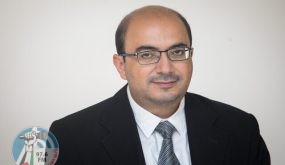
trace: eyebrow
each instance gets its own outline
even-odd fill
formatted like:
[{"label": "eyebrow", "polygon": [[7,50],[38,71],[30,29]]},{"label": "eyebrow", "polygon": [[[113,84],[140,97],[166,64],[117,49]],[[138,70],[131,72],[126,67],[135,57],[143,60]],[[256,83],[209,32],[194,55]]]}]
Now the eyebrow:
[{"label": "eyebrow", "polygon": [[137,48],[136,48],[135,52],[139,52],[143,50],[158,50],[156,47],[148,45],[143,45],[141,46]]},{"label": "eyebrow", "polygon": [[[141,46],[137,48],[136,48],[135,52],[138,52],[144,50],[160,50],[158,48],[150,45],[143,45]],[[178,47],[187,47],[187,44],[183,43],[177,43],[167,48],[167,50]]]},{"label": "eyebrow", "polygon": [[170,49],[180,47],[188,47],[187,44],[183,43],[178,43],[176,44],[175,44],[169,47],[168,49]]}]

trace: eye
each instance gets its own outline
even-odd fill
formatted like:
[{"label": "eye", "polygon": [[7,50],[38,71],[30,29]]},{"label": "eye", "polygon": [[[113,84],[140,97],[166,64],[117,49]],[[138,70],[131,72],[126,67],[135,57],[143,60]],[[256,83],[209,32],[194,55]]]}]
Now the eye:
[{"label": "eye", "polygon": [[170,49],[170,54],[176,56],[184,55],[185,53],[185,48],[175,48],[171,50]]},{"label": "eye", "polygon": [[155,56],[153,52],[151,51],[146,51],[142,52],[138,52],[138,56],[143,59],[151,59]]}]

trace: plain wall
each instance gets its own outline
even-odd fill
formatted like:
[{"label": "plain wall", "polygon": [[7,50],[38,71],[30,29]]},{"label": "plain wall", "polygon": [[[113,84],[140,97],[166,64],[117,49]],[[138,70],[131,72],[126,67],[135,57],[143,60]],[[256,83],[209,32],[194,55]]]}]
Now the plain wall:
[{"label": "plain wall", "polygon": [[193,60],[195,71],[188,91],[203,95],[207,97],[233,105],[255,115],[259,123],[261,133],[271,153],[272,164],[277,165],[284,164],[285,134],[284,128],[285,69],[284,45],[285,41],[285,1],[271,0],[180,0],[159,0],[137,1],[119,0],[121,1],[71,0],[0,0],[0,142],[0,164],[12,165],[12,143],[16,135],[25,128],[31,126],[40,126],[48,129],[51,123],[55,120],[94,104],[112,95],[122,87],[126,82],[121,80],[112,62],[112,56],[115,52],[114,35],[116,28],[122,17],[134,9],[144,5],[155,4],[163,5],[177,10],[185,16],[191,25],[193,36],[193,46],[195,50]]}]

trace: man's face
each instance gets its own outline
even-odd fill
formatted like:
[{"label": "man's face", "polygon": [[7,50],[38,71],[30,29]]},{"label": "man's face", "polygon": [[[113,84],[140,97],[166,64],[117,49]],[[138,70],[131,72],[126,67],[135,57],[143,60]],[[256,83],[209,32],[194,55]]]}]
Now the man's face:
[{"label": "man's face", "polygon": [[[121,63],[121,70],[118,69],[122,78],[127,80],[128,82],[131,94],[135,101],[145,108],[149,106],[148,104],[159,105],[181,100],[188,88],[192,73],[192,60],[190,59],[183,61],[169,61],[165,52],[161,54],[160,60],[158,63],[146,65],[142,65],[138,63],[136,56],[132,57],[126,57],[126,61]],[[131,20],[125,38],[125,53],[134,53],[146,47],[150,47],[156,50],[166,50],[176,45],[183,45],[190,46],[188,35],[185,27],[180,19],[176,16],[166,17],[151,17],[146,19],[146,18],[142,16]]]}]

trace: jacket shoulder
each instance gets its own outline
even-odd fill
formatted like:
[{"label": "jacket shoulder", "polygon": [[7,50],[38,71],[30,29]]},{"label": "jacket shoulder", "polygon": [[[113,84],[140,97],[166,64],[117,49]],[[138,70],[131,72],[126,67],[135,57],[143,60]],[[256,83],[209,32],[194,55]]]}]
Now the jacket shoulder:
[{"label": "jacket shoulder", "polygon": [[255,130],[259,131],[258,124],[256,118],[251,114],[231,105],[217,101],[210,99],[200,95],[191,93],[187,93],[186,97],[190,103],[191,104],[195,104],[196,106],[194,107],[198,107],[200,108],[196,110],[201,112],[204,115],[213,115],[213,113],[216,117],[214,123],[215,126],[231,132],[232,131],[236,130],[237,132],[241,132],[245,130],[246,129],[250,129],[249,127],[251,127],[251,129],[257,129]]},{"label": "jacket shoulder", "polygon": [[[83,161],[89,161],[88,157],[89,158],[93,157],[94,161],[102,162],[111,161],[107,158],[107,154],[105,152],[103,144],[101,142],[104,137],[110,132],[101,125],[100,120],[103,112],[108,111],[111,107],[113,101],[112,97],[101,102],[69,115],[58,120],[54,121],[50,127],[50,132],[53,133],[59,143],[60,151],[59,157],[56,164],[82,164]],[[90,146],[95,146],[96,150],[90,148]]]},{"label": "jacket shoulder", "polygon": [[60,119],[56,120],[56,122],[62,122],[66,124],[77,124],[75,125],[84,124],[91,124],[88,122],[97,122],[100,117],[103,111],[105,111],[111,108],[112,106],[113,99],[112,97],[98,103],[83,109],[76,112],[68,115]]},{"label": "jacket shoulder", "polygon": [[212,111],[219,114],[219,115],[223,115],[237,117],[242,117],[249,116],[250,114],[238,108],[233,106],[219,101],[213,100],[209,98],[197,94],[191,93],[187,93],[186,95],[188,100],[191,100],[191,103],[198,104],[202,105],[211,111]]}]

